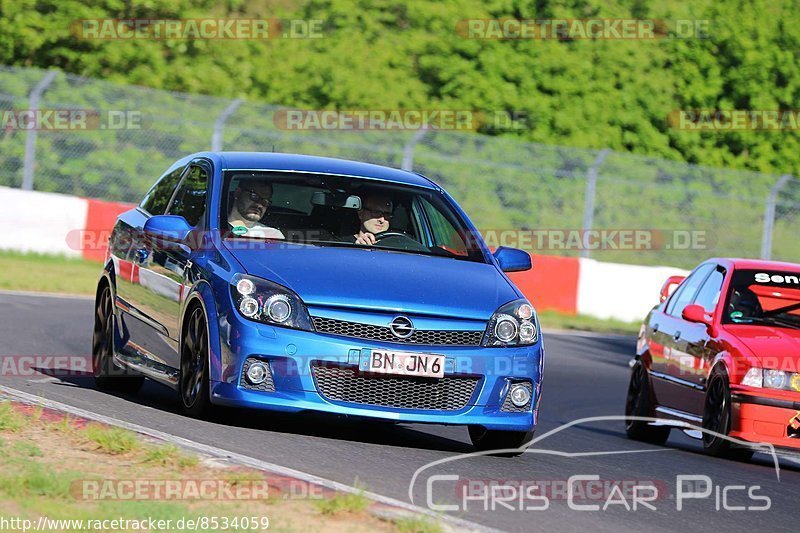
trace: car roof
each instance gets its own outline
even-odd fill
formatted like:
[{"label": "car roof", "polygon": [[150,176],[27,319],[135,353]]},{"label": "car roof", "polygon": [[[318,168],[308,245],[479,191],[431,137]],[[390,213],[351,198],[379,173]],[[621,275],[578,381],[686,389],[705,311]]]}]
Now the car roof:
[{"label": "car roof", "polygon": [[732,258],[713,258],[707,262],[716,262],[724,266],[731,267],[735,270],[755,270],[759,269],[770,270],[785,270],[800,271],[800,264],[778,261],[772,261],[756,259]]},{"label": "car roof", "polygon": [[437,185],[427,178],[416,173],[374,164],[335,158],[294,154],[259,152],[202,152],[192,157],[209,157],[220,161],[222,170],[271,170],[316,173],[366,178],[407,185],[438,189]]}]

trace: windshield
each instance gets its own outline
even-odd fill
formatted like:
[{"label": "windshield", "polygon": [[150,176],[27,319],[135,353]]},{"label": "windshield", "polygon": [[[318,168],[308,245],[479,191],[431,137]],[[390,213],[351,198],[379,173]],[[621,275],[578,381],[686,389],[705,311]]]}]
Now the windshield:
[{"label": "windshield", "polygon": [[724,323],[766,325],[790,328],[800,328],[800,272],[761,270],[742,270],[734,272],[728,293],[727,310],[723,319]]},{"label": "windshield", "polygon": [[278,172],[230,171],[226,172],[220,226],[227,238],[253,240],[278,240],[318,246],[363,247],[484,262],[484,258],[473,235],[441,193],[432,190],[349,177]]}]

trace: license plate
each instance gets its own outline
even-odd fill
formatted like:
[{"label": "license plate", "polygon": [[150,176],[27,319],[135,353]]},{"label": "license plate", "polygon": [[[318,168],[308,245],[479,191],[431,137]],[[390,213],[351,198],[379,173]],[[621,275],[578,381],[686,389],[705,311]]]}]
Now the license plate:
[{"label": "license plate", "polygon": [[440,378],[444,376],[445,356],[437,355],[379,350],[371,350],[366,371],[377,373]]}]

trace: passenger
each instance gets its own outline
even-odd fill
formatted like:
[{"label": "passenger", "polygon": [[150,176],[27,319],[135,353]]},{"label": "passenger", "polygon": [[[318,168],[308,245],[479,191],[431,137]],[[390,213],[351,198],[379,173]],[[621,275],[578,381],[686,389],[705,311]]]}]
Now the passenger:
[{"label": "passenger", "polygon": [[241,180],[236,188],[229,216],[229,220],[233,233],[237,235],[245,235],[249,237],[284,239],[284,235],[280,230],[265,225],[260,222],[267,212],[271,204],[273,189],[271,184],[262,180]]}]

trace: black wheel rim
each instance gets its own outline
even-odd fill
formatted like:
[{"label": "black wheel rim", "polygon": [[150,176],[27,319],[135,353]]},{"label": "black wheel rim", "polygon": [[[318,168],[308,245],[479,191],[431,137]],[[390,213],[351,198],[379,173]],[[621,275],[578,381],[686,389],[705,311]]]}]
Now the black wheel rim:
[{"label": "black wheel rim", "polygon": [[[644,370],[641,365],[637,365],[631,375],[626,402],[626,408],[625,413],[626,417],[635,416],[642,416],[641,411],[643,398],[644,382]],[[635,422],[630,420],[626,420],[626,426],[631,427]]]},{"label": "black wheel rim", "polygon": [[92,358],[94,375],[98,377],[107,369],[112,352],[113,332],[113,321],[112,312],[111,293],[109,288],[105,287],[101,294],[96,307],[95,320],[93,335],[92,352]]},{"label": "black wheel rim", "polygon": [[191,408],[196,402],[200,394],[203,381],[208,353],[207,333],[205,325],[205,320],[201,309],[197,308],[192,313],[189,320],[184,338],[181,362],[181,392],[183,400],[185,406]]},{"label": "black wheel rim", "polygon": [[[709,386],[706,397],[706,404],[703,416],[703,428],[721,434],[727,434],[727,428],[723,427],[725,423],[725,410],[727,407],[727,401],[723,379],[717,378],[712,380]],[[702,438],[707,445],[713,444],[719,438],[715,435],[704,433]]]}]

